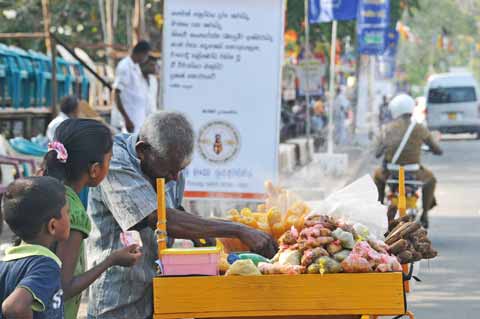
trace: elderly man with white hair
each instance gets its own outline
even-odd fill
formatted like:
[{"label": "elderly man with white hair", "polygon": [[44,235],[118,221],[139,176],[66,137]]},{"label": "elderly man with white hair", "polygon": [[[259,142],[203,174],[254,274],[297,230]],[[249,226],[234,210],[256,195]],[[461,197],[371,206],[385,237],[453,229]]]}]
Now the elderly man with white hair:
[{"label": "elderly man with white hair", "polygon": [[226,237],[239,238],[255,252],[272,257],[277,248],[272,238],[267,234],[242,225],[226,221],[204,219],[184,211],[181,205],[185,183],[182,172],[191,162],[194,146],[194,135],[192,126],[182,114],[171,112],[157,112],[149,116],[142,127],[139,134],[119,134],[114,138],[113,153],[108,176],[99,186],[91,190],[88,209],[92,222],[92,230],[87,247],[89,262],[93,265],[102,261],[111,251],[121,247],[120,234],[125,230],[139,230],[143,244],[143,256],[139,263],[131,268],[112,267],[90,287],[88,317],[100,319],[143,319],[152,317],[152,281],[156,273],[157,246],[154,232],[157,222],[157,197],[155,187],[156,178],[166,178],[167,221],[168,237],[190,239],[218,237]]}]

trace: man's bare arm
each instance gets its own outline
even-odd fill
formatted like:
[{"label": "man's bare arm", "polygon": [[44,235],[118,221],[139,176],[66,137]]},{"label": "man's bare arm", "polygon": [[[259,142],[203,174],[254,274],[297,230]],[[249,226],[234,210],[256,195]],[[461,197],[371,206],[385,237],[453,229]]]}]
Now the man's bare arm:
[{"label": "man's bare arm", "polygon": [[[169,236],[174,238],[193,239],[213,237],[238,238],[254,252],[258,253],[266,257],[270,258],[274,256],[278,249],[277,245],[271,236],[265,233],[238,223],[216,219],[206,219],[187,212],[174,209],[167,209],[167,231]],[[155,210],[147,219],[140,223],[144,226],[148,225],[151,229],[156,229],[157,225],[157,213]],[[137,227],[133,227],[135,230]]]},{"label": "man's bare arm", "polygon": [[116,106],[119,111],[121,114],[125,122],[125,125],[127,129],[127,131],[132,132],[134,128],[134,126],[126,111],[125,110],[121,97],[121,91],[115,88],[114,93]]}]

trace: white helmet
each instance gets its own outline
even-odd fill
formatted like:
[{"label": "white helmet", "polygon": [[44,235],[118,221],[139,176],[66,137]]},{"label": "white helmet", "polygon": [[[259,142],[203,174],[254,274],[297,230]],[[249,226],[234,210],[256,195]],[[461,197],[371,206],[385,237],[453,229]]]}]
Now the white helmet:
[{"label": "white helmet", "polygon": [[405,114],[412,114],[414,110],[416,104],[414,99],[410,96],[407,94],[402,93],[396,96],[390,101],[389,106],[390,111],[394,119],[399,117]]}]

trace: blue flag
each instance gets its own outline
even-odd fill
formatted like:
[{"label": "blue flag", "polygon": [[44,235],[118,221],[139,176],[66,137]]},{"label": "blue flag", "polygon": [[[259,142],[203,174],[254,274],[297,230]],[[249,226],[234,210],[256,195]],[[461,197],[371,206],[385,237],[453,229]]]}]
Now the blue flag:
[{"label": "blue flag", "polygon": [[319,23],[330,22],[334,20],[340,21],[347,20],[355,20],[357,16],[357,12],[358,0],[309,0],[309,23]]},{"label": "blue flag", "polygon": [[387,47],[387,35],[390,19],[390,11],[389,0],[359,0],[358,7],[357,30],[358,50],[360,54],[375,55],[382,55]]}]

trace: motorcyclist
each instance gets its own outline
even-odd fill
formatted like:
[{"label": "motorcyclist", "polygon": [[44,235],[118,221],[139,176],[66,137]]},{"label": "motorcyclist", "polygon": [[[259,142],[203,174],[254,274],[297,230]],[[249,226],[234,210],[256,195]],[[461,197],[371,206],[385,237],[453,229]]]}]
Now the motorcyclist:
[{"label": "motorcyclist", "polygon": [[[385,195],[385,190],[386,182],[389,176],[389,172],[386,167],[386,164],[391,163],[395,153],[399,147],[403,138],[412,122],[412,116],[415,106],[415,102],[413,98],[406,94],[399,94],[390,102],[389,107],[393,120],[383,128],[376,142],[376,157],[379,158],[384,155],[384,165],[376,170],[374,174],[374,179],[378,189],[379,195],[379,200],[383,202]],[[407,141],[395,164],[399,165],[420,164],[421,157],[422,145],[426,144],[434,155],[441,155],[443,151],[425,126],[417,123],[413,128],[412,132]],[[423,212],[421,218],[421,222],[424,227],[428,229],[428,211],[437,205],[434,194],[436,184],[436,180],[431,171],[420,165],[420,169],[415,173],[416,179],[423,182],[422,190]]]}]

